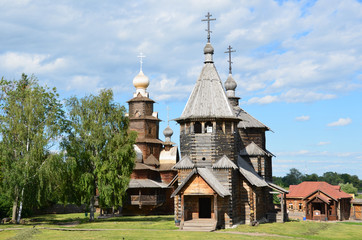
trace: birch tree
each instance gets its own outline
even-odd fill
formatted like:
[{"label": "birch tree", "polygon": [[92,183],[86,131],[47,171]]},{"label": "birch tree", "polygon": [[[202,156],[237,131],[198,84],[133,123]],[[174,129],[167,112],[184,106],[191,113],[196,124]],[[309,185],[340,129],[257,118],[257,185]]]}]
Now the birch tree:
[{"label": "birch tree", "polygon": [[136,132],[129,132],[129,124],[128,119],[125,115],[125,108],[114,102],[113,101],[113,94],[111,90],[102,90],[98,96],[90,95],[80,99],[73,97],[67,100],[66,105],[68,110],[71,127],[67,140],[63,144],[67,153],[67,160],[75,162],[77,167],[72,177],[77,178],[74,182],[74,190],[79,194],[81,203],[87,203],[90,207],[90,221],[94,221],[94,209],[95,197],[97,196],[101,206],[116,207],[122,206],[122,199],[128,187],[129,182],[129,178],[134,166],[135,153],[133,147],[136,137]]},{"label": "birch tree", "polygon": [[0,157],[2,176],[2,193],[6,194],[13,200],[13,209],[12,220],[15,221],[16,213],[18,213],[17,222],[19,223],[21,217],[24,204],[31,206],[38,204],[47,198],[46,194],[49,189],[49,183],[53,181],[49,176],[49,171],[52,171],[51,167],[59,160],[50,151],[57,141],[66,124],[64,118],[64,113],[55,88],[51,89],[39,85],[35,77],[29,77],[23,74],[20,80],[9,81],[2,79],[0,85],[1,89],[0,102]]}]

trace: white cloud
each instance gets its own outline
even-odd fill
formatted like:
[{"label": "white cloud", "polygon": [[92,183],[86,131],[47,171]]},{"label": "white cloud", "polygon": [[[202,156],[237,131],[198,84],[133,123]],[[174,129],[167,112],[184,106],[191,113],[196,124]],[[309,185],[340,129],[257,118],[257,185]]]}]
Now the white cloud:
[{"label": "white cloud", "polygon": [[323,141],[316,144],[319,146],[322,146],[330,144],[330,142],[328,142],[324,141],[323,143]]},{"label": "white cloud", "polygon": [[268,96],[260,97],[254,97],[248,100],[248,104],[255,104],[253,103],[262,104],[267,104],[280,101],[280,97],[276,96],[266,95]]},{"label": "white cloud", "polygon": [[96,76],[90,76],[79,75],[72,77],[67,83],[67,90],[76,90],[81,91],[85,93],[96,93],[101,88],[100,84],[101,80],[100,77]]},{"label": "white cloud", "polygon": [[52,59],[50,55],[38,54],[19,53],[13,52],[7,52],[7,53],[0,55],[0,68],[5,69],[8,71],[13,71],[21,73],[23,72],[28,73],[40,74],[53,72],[62,68],[66,67],[66,61],[64,58],[60,58]]},{"label": "white cloud", "polygon": [[310,120],[310,116],[308,116],[302,115],[304,116],[299,116],[294,119],[297,121],[306,121]]},{"label": "white cloud", "polygon": [[248,104],[267,104],[275,102],[285,102],[290,103],[307,102],[311,102],[323,100],[327,100],[332,99],[337,97],[338,96],[332,94],[328,94],[311,91],[300,89],[291,89],[279,95],[267,95],[263,97],[254,97],[248,100]]},{"label": "white cloud", "polygon": [[352,120],[349,118],[340,118],[340,119],[334,122],[332,122],[326,125],[330,127],[340,126],[344,126],[348,125],[352,123]]},{"label": "white cloud", "polygon": [[181,85],[177,79],[173,78],[169,78],[166,74],[162,74],[162,75],[151,80],[151,83],[148,91],[151,92],[154,99],[158,101],[175,100],[183,99],[187,97],[191,91],[193,87],[194,84],[186,85]]}]

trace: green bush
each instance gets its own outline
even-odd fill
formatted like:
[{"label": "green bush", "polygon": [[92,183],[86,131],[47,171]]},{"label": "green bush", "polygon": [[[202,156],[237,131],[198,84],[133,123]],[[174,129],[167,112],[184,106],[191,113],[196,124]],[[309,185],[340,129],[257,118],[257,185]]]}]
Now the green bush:
[{"label": "green bush", "polygon": [[5,196],[4,195],[0,195],[0,219],[11,216],[12,204],[10,200]]}]

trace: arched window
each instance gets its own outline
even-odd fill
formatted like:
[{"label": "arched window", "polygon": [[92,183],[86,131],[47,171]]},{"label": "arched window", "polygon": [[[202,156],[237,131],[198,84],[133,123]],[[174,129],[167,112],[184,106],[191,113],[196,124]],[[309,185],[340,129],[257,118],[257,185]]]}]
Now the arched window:
[{"label": "arched window", "polygon": [[201,128],[202,130],[201,123],[199,122],[195,122],[194,127],[194,133],[201,133]]}]

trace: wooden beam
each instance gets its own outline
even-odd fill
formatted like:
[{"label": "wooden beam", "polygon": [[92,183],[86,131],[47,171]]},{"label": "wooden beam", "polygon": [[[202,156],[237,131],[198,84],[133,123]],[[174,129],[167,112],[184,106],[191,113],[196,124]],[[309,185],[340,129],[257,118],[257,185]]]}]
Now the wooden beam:
[{"label": "wooden beam", "polygon": [[215,192],[214,197],[214,216],[217,223],[218,220],[218,210],[217,199],[217,195]]},{"label": "wooden beam", "polygon": [[181,198],[181,222],[183,223],[185,219],[184,214],[184,196],[182,193]]}]

